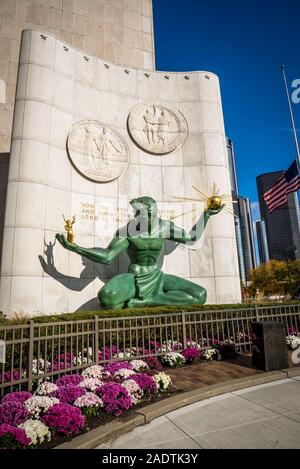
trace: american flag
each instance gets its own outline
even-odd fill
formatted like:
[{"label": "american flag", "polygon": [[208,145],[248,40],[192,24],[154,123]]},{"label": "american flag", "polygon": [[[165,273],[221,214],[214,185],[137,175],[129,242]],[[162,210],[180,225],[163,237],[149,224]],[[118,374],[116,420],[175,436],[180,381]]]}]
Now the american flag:
[{"label": "american flag", "polygon": [[284,173],[271,187],[263,196],[270,213],[271,213],[279,207],[283,205],[288,201],[287,196],[291,193],[297,191],[300,187],[300,175],[296,159],[289,168]]}]

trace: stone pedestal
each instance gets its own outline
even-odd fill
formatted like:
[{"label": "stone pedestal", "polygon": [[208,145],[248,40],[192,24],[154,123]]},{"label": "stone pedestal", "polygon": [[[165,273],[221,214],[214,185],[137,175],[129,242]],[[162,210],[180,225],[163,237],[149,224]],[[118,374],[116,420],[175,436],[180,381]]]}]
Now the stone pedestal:
[{"label": "stone pedestal", "polygon": [[269,321],[257,322],[252,323],[253,342],[252,355],[252,365],[264,371],[270,371],[283,369],[288,367],[288,357],[286,341],[286,333],[284,323]]}]

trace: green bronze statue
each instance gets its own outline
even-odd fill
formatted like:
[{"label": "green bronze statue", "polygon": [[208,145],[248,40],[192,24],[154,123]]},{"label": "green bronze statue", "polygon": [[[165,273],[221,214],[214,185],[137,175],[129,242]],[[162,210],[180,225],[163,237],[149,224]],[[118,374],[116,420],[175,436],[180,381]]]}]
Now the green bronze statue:
[{"label": "green bronze statue", "polygon": [[169,239],[178,243],[193,244],[200,238],[210,217],[218,213],[223,209],[223,205],[216,209],[207,208],[189,234],[171,221],[167,221],[158,217],[156,201],[150,197],[139,197],[130,202],[135,214],[133,219],[122,229],[117,232],[107,248],[88,249],[69,242],[63,234],[56,234],[57,239],[63,247],[97,263],[106,264],[111,264],[115,258],[125,251],[130,259],[128,273],[118,274],[101,288],[98,294],[98,298],[101,304],[108,308],[140,307],[149,306],[205,304],[207,293],[205,289],[197,284],[173,275],[163,273],[158,263],[163,251],[165,240]]}]

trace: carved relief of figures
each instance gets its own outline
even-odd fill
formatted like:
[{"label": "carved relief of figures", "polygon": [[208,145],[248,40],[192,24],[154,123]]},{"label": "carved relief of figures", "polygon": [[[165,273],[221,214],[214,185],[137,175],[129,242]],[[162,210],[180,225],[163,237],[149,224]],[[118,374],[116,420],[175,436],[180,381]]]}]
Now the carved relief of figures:
[{"label": "carved relief of figures", "polygon": [[149,144],[154,143],[152,144],[162,143],[162,145],[165,145],[166,137],[167,137],[168,127],[170,123],[166,114],[165,110],[161,107],[153,106],[151,110],[147,108],[144,114],[143,118],[145,122],[144,133],[146,134],[147,138]]},{"label": "carved relief of figures", "polygon": [[120,176],[128,166],[129,158],[129,153],[127,145],[123,137],[109,127],[102,124],[96,121],[86,121],[75,124],[68,137],[68,149],[69,155],[76,167],[86,176],[97,181],[104,182],[112,180]]},{"label": "carved relief of figures", "polygon": [[142,103],[135,106],[130,113],[128,119],[128,125],[129,131],[133,139],[141,148],[150,153],[159,154],[164,154],[169,153],[177,149],[185,142],[188,131],[187,123],[181,112],[169,104],[155,103]]},{"label": "carved relief of figures", "polygon": [[109,135],[105,127],[103,127],[102,132],[103,133],[97,134],[95,135],[94,140],[95,144],[97,148],[101,158],[107,157],[111,154],[114,154],[114,152],[121,153],[121,151],[117,144],[114,143],[112,138]]},{"label": "carved relief of figures", "polygon": [[158,132],[157,134],[159,142],[162,142],[163,145],[165,145],[165,141],[167,136],[168,128],[170,124],[170,122],[167,117],[165,112],[164,109],[161,109],[160,116],[158,120]]},{"label": "carved relief of figures", "polygon": [[154,138],[153,120],[153,116],[149,110],[148,108],[145,112],[145,113],[143,116],[145,123],[144,131],[147,137],[148,143],[150,144],[152,143],[150,142],[155,143]]}]

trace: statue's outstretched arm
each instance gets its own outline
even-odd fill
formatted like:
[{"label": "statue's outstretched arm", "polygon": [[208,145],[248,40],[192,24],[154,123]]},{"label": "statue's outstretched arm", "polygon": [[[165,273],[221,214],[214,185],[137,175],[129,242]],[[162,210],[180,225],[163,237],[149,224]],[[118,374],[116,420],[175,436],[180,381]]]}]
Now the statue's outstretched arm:
[{"label": "statue's outstretched arm", "polygon": [[170,235],[168,239],[175,241],[179,243],[192,244],[200,239],[204,231],[208,221],[210,217],[217,214],[223,209],[224,205],[222,205],[219,209],[215,210],[209,209],[205,210],[197,222],[192,228],[190,232],[186,232],[184,229],[176,225],[172,222],[170,222]]},{"label": "statue's outstretched arm", "polygon": [[100,248],[96,249],[91,249],[82,247],[74,243],[69,243],[66,238],[63,234],[56,234],[56,238],[63,247],[68,250],[76,253],[94,262],[104,264],[111,264],[116,257],[126,250],[128,246],[128,242],[126,238],[118,237],[113,238],[108,247],[104,249]]}]

